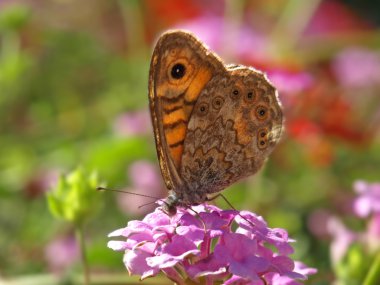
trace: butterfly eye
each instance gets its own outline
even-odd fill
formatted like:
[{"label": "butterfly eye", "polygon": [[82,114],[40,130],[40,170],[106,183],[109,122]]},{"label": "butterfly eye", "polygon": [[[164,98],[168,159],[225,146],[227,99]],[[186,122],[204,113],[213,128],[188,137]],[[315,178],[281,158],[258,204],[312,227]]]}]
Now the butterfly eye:
[{"label": "butterfly eye", "polygon": [[268,111],[267,107],[260,105],[256,108],[256,117],[260,120],[265,120],[268,116]]},{"label": "butterfly eye", "polygon": [[186,68],[183,64],[179,63],[178,63],[174,65],[171,70],[171,74],[172,78],[176,79],[180,79],[184,76],[186,72]]},{"label": "butterfly eye", "polygon": [[222,107],[224,103],[224,99],[223,98],[218,96],[219,97],[214,98],[212,102],[212,104],[213,108],[218,110],[222,108],[220,107]]},{"label": "butterfly eye", "polygon": [[268,129],[266,128],[260,128],[262,129],[258,130],[257,134],[258,140],[263,139],[267,139],[268,133]]},{"label": "butterfly eye", "polygon": [[268,130],[267,128],[263,128],[259,130],[257,134],[257,144],[259,149],[261,149],[261,150],[266,148],[268,143]]},{"label": "butterfly eye", "polygon": [[247,93],[244,99],[246,99],[244,100],[248,103],[255,101],[256,97],[256,94],[254,90],[248,92]]},{"label": "butterfly eye", "polygon": [[206,115],[208,112],[208,104],[204,103],[201,103],[198,108],[198,114],[202,116]]},{"label": "butterfly eye", "polygon": [[261,149],[261,150],[266,148],[267,146],[267,142],[266,141],[262,139],[263,140],[259,140],[258,143],[258,148]]},{"label": "butterfly eye", "polygon": [[240,96],[240,91],[236,88],[235,88],[231,90],[230,97],[234,100],[238,99]]}]

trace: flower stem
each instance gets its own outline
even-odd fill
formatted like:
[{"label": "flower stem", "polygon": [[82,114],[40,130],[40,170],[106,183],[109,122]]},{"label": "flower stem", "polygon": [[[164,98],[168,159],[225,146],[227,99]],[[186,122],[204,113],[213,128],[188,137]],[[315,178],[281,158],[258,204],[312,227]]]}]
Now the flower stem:
[{"label": "flower stem", "polygon": [[379,284],[380,276],[380,251],[379,251],[376,256],[374,261],[371,266],[368,273],[364,280],[363,285],[375,285]]},{"label": "flower stem", "polygon": [[171,268],[167,268],[163,269],[162,270],[168,278],[174,282],[178,285],[184,285],[186,284],[178,272],[175,268],[175,267]]},{"label": "flower stem", "polygon": [[274,27],[271,35],[272,41],[282,48],[282,49],[286,54],[294,50],[302,34],[312,18],[319,6],[322,1],[320,0],[305,1],[295,0],[288,0],[283,11]]},{"label": "flower stem", "polygon": [[89,285],[90,283],[90,279],[89,268],[86,253],[84,238],[83,230],[83,226],[79,225],[76,229],[76,238],[80,248],[81,260],[84,273],[84,285]]}]

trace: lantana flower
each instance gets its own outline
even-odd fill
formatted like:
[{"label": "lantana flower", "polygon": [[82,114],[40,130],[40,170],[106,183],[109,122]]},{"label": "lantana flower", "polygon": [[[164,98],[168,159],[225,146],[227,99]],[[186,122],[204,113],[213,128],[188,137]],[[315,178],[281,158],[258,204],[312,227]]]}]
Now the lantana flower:
[{"label": "lantana flower", "polygon": [[371,183],[364,181],[360,180],[355,182],[354,186],[354,190],[358,195],[354,201],[354,211],[356,215],[362,218],[368,218],[367,230],[362,237],[363,241],[368,247],[373,252],[380,249],[380,182]]},{"label": "lantana flower", "polygon": [[356,280],[361,284],[378,284],[378,282],[372,283],[364,282],[366,272],[372,272],[372,267],[375,268],[378,264],[375,259],[380,260],[379,250],[380,248],[380,183],[371,183],[360,180],[354,183],[353,187],[357,195],[353,202],[353,212],[366,224],[366,229],[361,231],[354,231],[345,225],[345,224],[339,217],[331,216],[327,220],[327,228],[332,238],[330,249],[332,262],[337,279],[344,284],[348,283],[352,280]]},{"label": "lantana flower", "polygon": [[222,210],[214,206],[204,204],[187,209],[179,208],[174,216],[169,216],[159,207],[140,221],[129,221],[127,227],[119,229],[111,233],[109,237],[120,237],[124,239],[109,241],[108,247],[114,250],[125,251],[124,264],[131,275],[140,275],[142,279],[155,276],[161,272],[165,274],[169,279],[178,284],[188,284],[193,281],[202,284],[243,284],[258,285],[271,284],[275,285],[286,284],[300,284],[295,280],[305,280],[307,276],[316,272],[314,268],[307,268],[304,264],[296,263],[288,256],[294,252],[290,243],[294,241],[288,237],[286,230],[278,228],[269,228],[263,218],[247,211],[227,210]]}]

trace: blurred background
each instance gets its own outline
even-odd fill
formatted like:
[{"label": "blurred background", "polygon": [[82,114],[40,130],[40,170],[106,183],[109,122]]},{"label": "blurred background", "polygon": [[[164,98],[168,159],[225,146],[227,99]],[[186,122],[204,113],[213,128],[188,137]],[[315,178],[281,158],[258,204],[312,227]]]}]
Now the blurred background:
[{"label": "blurred background", "polygon": [[[155,41],[162,32],[171,28],[184,28],[193,32],[228,63],[242,63],[263,70],[278,88],[286,119],[286,131],[281,142],[260,173],[227,189],[224,194],[236,208],[252,210],[265,218],[271,227],[283,227],[296,241],[294,258],[320,270],[307,284],[331,284],[342,279],[352,265],[347,265],[346,248],[340,250],[333,247],[341,244],[328,226],[330,219],[338,219],[355,232],[366,232],[366,222],[354,216],[352,205],[354,197],[353,183],[359,179],[371,182],[380,181],[380,29],[380,1],[339,0],[224,0],[155,1],[99,0],[0,0],[0,280],[17,280],[22,284],[34,276],[54,275],[63,278],[72,272],[80,272],[78,248],[71,225],[55,220],[49,212],[45,196],[60,174],[67,173],[80,166],[89,171],[97,171],[100,181],[111,187],[162,197],[166,195],[158,165],[148,109],[147,86],[150,57]],[[125,281],[129,278],[122,262],[122,255],[107,248],[107,233],[126,225],[131,218],[140,218],[152,209],[136,207],[152,200],[115,193],[97,193],[102,199],[94,217],[86,224],[86,242],[90,267],[93,274],[121,273]],[[358,264],[372,253],[362,250],[354,261]],[[369,268],[365,268],[355,274],[362,276]],[[221,207],[228,208],[222,201],[216,201]]]}]

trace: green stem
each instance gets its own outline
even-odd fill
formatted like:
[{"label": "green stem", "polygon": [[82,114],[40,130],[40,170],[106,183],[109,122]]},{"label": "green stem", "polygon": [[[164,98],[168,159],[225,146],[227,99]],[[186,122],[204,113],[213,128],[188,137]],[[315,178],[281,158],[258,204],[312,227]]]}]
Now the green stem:
[{"label": "green stem", "polygon": [[371,267],[364,280],[363,285],[378,285],[380,281],[380,251],[379,251],[376,256],[374,261],[371,266]]},{"label": "green stem", "polygon": [[243,19],[244,7],[247,0],[227,0],[225,3],[225,10],[224,19],[225,17],[224,34],[228,36],[222,37],[223,41],[223,48],[222,53],[223,57],[225,57],[230,61],[236,61],[236,53],[233,49],[233,45],[229,44],[231,42],[236,42],[240,39],[237,38],[239,34],[239,30],[241,27]]},{"label": "green stem", "polygon": [[118,0],[117,2],[120,8],[121,13],[123,21],[127,45],[127,51],[133,55],[134,53],[138,53],[146,50],[141,48],[146,46],[143,35],[144,35],[144,23],[141,4],[139,1],[134,1]]},{"label": "green stem", "polygon": [[79,225],[76,229],[76,238],[80,248],[81,260],[83,268],[84,274],[84,283],[85,285],[89,285],[90,283],[90,279],[89,268],[86,253],[85,244],[84,239],[83,226]]}]

